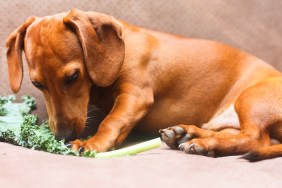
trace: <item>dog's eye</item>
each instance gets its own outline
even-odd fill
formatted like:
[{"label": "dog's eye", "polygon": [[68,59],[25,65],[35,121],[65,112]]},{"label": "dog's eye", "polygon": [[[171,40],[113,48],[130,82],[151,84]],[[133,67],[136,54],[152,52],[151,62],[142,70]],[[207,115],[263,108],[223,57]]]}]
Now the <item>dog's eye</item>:
[{"label": "dog's eye", "polygon": [[44,87],[41,83],[34,81],[32,82],[35,87],[41,90],[45,88]]},{"label": "dog's eye", "polygon": [[66,83],[69,84],[73,83],[74,81],[78,79],[79,75],[80,74],[78,70],[77,70],[71,75],[66,77]]}]

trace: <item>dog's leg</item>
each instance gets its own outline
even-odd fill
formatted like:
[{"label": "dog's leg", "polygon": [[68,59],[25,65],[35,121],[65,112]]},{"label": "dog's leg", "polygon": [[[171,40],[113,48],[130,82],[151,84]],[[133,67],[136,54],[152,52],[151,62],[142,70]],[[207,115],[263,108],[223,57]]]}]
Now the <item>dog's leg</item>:
[{"label": "dog's leg", "polygon": [[265,159],[269,159],[277,157],[282,157],[282,144],[276,144],[278,145],[273,145],[269,146],[261,147],[247,153],[242,157],[250,161],[257,161]]},{"label": "dog's leg", "polygon": [[[237,100],[235,104],[235,109],[239,117],[241,130],[239,134],[235,135],[219,132],[215,132],[208,130],[202,130],[199,128],[188,126],[185,130],[185,134],[194,131],[193,135],[197,135],[198,137],[183,143],[179,145],[179,148],[187,153],[193,154],[208,155],[227,155],[242,154],[251,151],[260,151],[261,149],[260,155],[266,154],[266,156],[264,157],[280,155],[281,151],[279,151],[280,147],[276,145],[275,149],[271,147],[265,147],[271,144],[269,132],[270,127],[280,123],[282,120],[281,114],[282,100],[280,96],[281,91],[280,86],[282,84],[280,79],[271,79],[251,87],[243,92]],[[249,154],[248,157],[251,157],[255,155]],[[193,131],[189,130],[193,127]],[[175,131],[179,133],[179,130]]]},{"label": "dog's leg", "polygon": [[[230,128],[222,129],[223,130],[217,132],[215,131],[202,129],[196,126],[192,125],[177,125],[177,126],[166,128],[168,129],[163,129],[159,131],[161,134],[161,138],[167,145],[173,149],[177,149],[178,148],[184,151],[183,144],[188,143],[193,140],[194,141],[198,138],[204,139],[205,138],[213,138],[211,137],[225,138],[229,137],[238,133],[239,131],[235,129]],[[214,151],[212,150],[210,151],[202,151],[201,155],[214,156]],[[189,154],[189,151],[185,152]]]},{"label": "dog's leg", "polygon": [[212,137],[216,135],[218,135],[219,136],[223,134],[218,134],[218,132],[214,132],[216,131],[202,129],[194,125],[185,125],[181,124],[176,126],[165,128],[167,129],[162,129],[158,132],[160,132],[162,141],[163,141],[170,147],[174,149],[178,148],[179,145],[183,143],[191,140],[194,138],[203,138]]},{"label": "dog's leg", "polygon": [[111,149],[122,142],[127,136],[134,127],[137,121],[138,121],[146,114],[147,110],[151,103],[146,100],[142,97],[129,94],[122,94],[117,97],[113,108],[109,115],[104,119],[100,125],[96,134],[88,140],[84,142],[77,140],[72,142],[72,148],[77,151],[80,147],[84,147],[85,150],[95,150],[99,152],[104,151]]},{"label": "dog's leg", "polygon": [[[238,134],[237,133],[238,130],[232,129],[224,129],[218,132],[210,130],[205,130],[195,126],[191,125],[181,125],[169,128],[162,133],[162,140],[167,143],[170,147],[174,148],[178,148],[186,153],[193,154],[205,155],[206,156],[242,154],[252,150],[263,145],[270,145],[270,139],[268,134],[260,135],[261,130],[260,132],[259,128],[255,129],[254,126],[250,134],[245,129]],[[251,125],[246,125],[251,127]]]},{"label": "dog's leg", "polygon": [[260,147],[264,144],[258,139],[253,138],[248,135],[242,134],[238,134],[240,135],[231,135],[225,138],[216,136],[215,137],[203,138],[197,138],[193,139],[190,141],[179,145],[179,149],[185,152],[186,153],[192,154],[196,154],[208,156],[213,156],[232,155],[243,154],[254,149],[255,148]]},{"label": "dog's leg", "polygon": [[230,105],[227,107],[222,107],[219,111],[219,113],[215,114],[213,118],[207,123],[203,124],[200,128],[194,125],[179,125],[165,129],[160,130],[161,138],[168,146],[174,149],[178,148],[179,145],[183,143],[191,140],[194,138],[204,138],[217,136],[220,137],[226,137],[230,135],[239,134],[239,122],[237,114],[234,109],[234,105]]}]

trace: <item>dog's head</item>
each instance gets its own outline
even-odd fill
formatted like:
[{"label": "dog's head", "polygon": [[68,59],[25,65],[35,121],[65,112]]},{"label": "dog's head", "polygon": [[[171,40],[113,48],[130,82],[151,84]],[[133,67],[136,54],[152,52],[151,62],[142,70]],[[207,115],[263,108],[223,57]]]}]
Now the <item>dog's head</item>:
[{"label": "dog's head", "polygon": [[14,93],[18,92],[21,86],[23,75],[22,57],[21,53],[23,50],[28,64],[30,79],[34,86],[43,92],[46,102],[50,127],[57,137],[68,139],[73,138],[81,133],[84,129],[87,117],[87,110],[89,99],[89,93],[93,84],[103,87],[111,85],[117,78],[123,64],[125,52],[122,25],[112,17],[107,15],[93,12],[84,12],[77,10],[73,10],[68,13],[64,13],[41,18],[33,17],[28,19],[10,35],[6,42],[9,73],[9,77],[11,88]]}]

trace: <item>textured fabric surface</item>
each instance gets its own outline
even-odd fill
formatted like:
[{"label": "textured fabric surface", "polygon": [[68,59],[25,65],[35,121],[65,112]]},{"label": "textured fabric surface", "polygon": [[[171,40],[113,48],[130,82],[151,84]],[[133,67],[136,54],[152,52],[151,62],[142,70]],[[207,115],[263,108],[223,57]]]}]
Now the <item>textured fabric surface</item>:
[{"label": "textured fabric surface", "polygon": [[232,188],[247,188],[251,187],[262,188],[275,188],[281,187],[282,181],[281,175],[282,173],[282,162],[281,158],[257,163],[250,163],[243,160],[236,156],[219,158],[212,158],[190,155],[186,155],[181,152],[170,150],[165,146],[159,149],[152,150],[135,156],[110,159],[92,159],[55,155],[26,149],[15,146],[8,145],[4,143],[0,143],[0,187],[15,188],[21,187],[38,188],[44,188],[83,187],[97,187],[102,188],[106,187],[123,188],[137,188],[152,187],[156,188],[175,187],[185,187]]},{"label": "textured fabric surface", "polygon": [[[60,156],[29,150],[3,143],[0,143],[0,187],[90,187],[171,187],[281,187],[282,181],[282,158],[255,163],[249,163],[235,157],[227,157],[214,159],[200,156],[186,155],[180,152],[169,150],[165,147],[132,157],[100,160]],[[7,69],[4,44],[7,37],[15,28],[25,21],[27,17],[34,15],[39,16],[51,15],[59,12],[68,11],[72,8],[96,11],[107,13],[136,25],[149,28],[186,36],[215,40],[235,46],[257,56],[282,70],[282,12],[282,1],[276,0],[215,0],[211,1],[201,0],[168,0],[164,1],[140,0],[19,0],[10,0],[8,1],[0,1],[0,87],[0,95],[11,94],[8,81]],[[27,69],[25,64],[25,75],[19,96],[26,93],[36,97],[38,104],[38,113],[43,120],[47,118],[42,95],[29,83]]]},{"label": "textured fabric surface", "polygon": [[[11,93],[8,81],[7,69],[4,44],[6,39],[10,33],[30,16],[44,16],[66,11],[75,8],[87,11],[89,10],[107,13],[136,25],[144,27],[186,36],[191,37],[210,39],[226,43],[242,49],[255,55],[272,64],[276,67],[282,70],[282,17],[281,13],[282,5],[282,1],[274,0],[238,0],[234,1],[218,0],[209,1],[201,0],[170,0],[162,1],[140,0],[121,0],[117,1],[113,0],[83,0],[79,1],[73,0],[11,0],[7,1],[0,1],[0,42],[1,50],[0,57],[1,61],[0,66],[0,94],[7,94]],[[30,84],[26,66],[22,88],[19,95],[27,93],[37,97],[39,99],[38,112],[41,118],[46,119],[47,115],[45,111],[43,96]]]}]

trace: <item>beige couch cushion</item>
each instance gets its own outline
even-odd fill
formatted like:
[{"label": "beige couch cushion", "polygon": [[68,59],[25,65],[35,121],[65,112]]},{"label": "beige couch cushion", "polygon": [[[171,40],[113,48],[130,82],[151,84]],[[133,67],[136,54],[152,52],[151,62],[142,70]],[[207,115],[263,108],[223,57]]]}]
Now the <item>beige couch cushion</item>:
[{"label": "beige couch cushion", "polygon": [[[186,155],[179,151],[169,150],[166,146],[134,157],[99,160],[53,155],[21,148],[0,142],[0,187],[99,187],[136,187],[225,187],[263,187],[282,187],[282,158],[255,163],[250,163],[242,160],[237,157],[211,158],[190,155]],[[5,57],[4,43],[8,35],[28,17],[32,15],[43,16],[69,10],[74,7],[84,10],[94,10],[110,14],[134,24],[145,27],[186,36],[216,40],[232,45],[247,51],[269,62],[277,68],[282,69],[282,19],[281,15],[282,1],[274,0],[238,0],[234,1],[218,0],[209,1],[189,0],[170,0],[162,1],[144,0],[140,1],[92,0],[79,1],[75,0],[14,0],[12,1],[0,1],[0,41],[1,47],[0,60],[0,95],[11,93],[8,83],[7,67]],[[29,82],[26,66],[25,67],[25,77],[20,95],[27,93],[37,98],[39,111],[35,112],[43,119],[47,118],[42,96]]]},{"label": "beige couch cushion", "polygon": [[[206,1],[184,0],[150,1],[152,0],[132,1],[124,1],[106,0],[108,1],[92,0],[79,1],[51,0],[40,1],[34,0],[15,0],[13,1],[0,1],[0,29],[1,27],[0,38],[1,50],[0,57],[1,61],[0,66],[0,95],[11,93],[8,83],[7,67],[6,65],[4,43],[9,34],[28,17],[33,15],[42,16],[68,11],[73,8],[77,8],[85,10],[97,11],[107,13],[136,25],[148,28],[159,30],[189,37],[203,38],[220,41],[237,47],[247,51],[269,62],[282,70],[282,58],[281,54],[282,50],[282,24],[281,13],[282,1],[272,0],[265,1],[249,0],[226,1],[222,0]],[[27,94],[35,96],[38,100],[38,110],[37,114],[43,119],[47,118],[44,101],[42,96],[29,82],[27,70],[25,65],[25,74],[22,89],[18,95]]]}]

